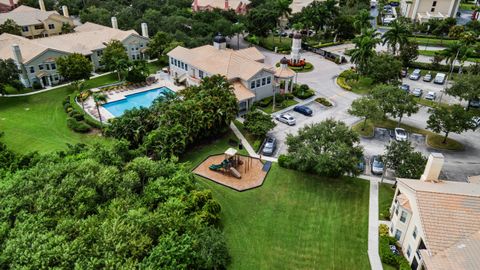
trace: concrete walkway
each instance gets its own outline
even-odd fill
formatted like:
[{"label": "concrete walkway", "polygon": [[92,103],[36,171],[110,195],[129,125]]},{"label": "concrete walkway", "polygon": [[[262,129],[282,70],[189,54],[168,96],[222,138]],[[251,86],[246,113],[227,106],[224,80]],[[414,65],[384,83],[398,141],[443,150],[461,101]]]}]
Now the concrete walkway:
[{"label": "concrete walkway", "polygon": [[379,233],[378,228],[379,224],[378,219],[379,212],[378,199],[378,190],[379,188],[378,179],[369,177],[370,183],[369,213],[368,239],[368,254],[370,262],[371,269],[376,270],[383,270],[383,268],[379,254]]},{"label": "concrete walkway", "polygon": [[262,160],[273,162],[278,162],[277,158],[263,156],[259,155],[255,152],[253,148],[246,139],[233,122],[229,124],[231,129],[239,140],[240,140],[243,146],[251,157],[259,158]]}]

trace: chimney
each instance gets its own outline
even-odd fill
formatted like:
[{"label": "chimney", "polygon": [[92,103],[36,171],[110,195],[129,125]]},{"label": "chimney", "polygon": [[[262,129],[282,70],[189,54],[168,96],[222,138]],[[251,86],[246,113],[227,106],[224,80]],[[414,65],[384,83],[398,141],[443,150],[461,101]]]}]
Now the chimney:
[{"label": "chimney", "polygon": [[9,3],[10,7],[14,7],[14,5],[15,5],[13,0],[9,0]]},{"label": "chimney", "polygon": [[46,9],[45,5],[44,0],[39,0],[39,4],[40,10],[45,11],[46,11]]},{"label": "chimney", "polygon": [[118,25],[117,18],[115,17],[111,17],[111,20],[112,28],[117,29],[118,29]]},{"label": "chimney", "polygon": [[149,38],[148,28],[147,23],[141,23],[141,26],[142,36],[146,38]]},{"label": "chimney", "polygon": [[69,16],[69,14],[68,7],[65,5],[62,6],[63,16],[68,18]]},{"label": "chimney", "polygon": [[22,63],[22,56],[20,48],[18,44],[13,44],[12,46],[12,50],[14,58],[15,63],[19,69],[21,69]]},{"label": "chimney", "polygon": [[229,1],[227,0],[225,0],[225,4],[224,8],[225,10],[229,10]]},{"label": "chimney", "polygon": [[420,179],[422,181],[438,181],[439,176],[444,163],[444,158],[443,154],[439,153],[431,153],[428,158],[428,160],[423,174]]}]

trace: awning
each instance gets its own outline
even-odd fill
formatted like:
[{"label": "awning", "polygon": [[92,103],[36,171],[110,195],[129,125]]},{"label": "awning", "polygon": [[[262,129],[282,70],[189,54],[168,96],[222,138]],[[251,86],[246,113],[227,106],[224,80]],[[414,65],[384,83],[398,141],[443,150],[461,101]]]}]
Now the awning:
[{"label": "awning", "polygon": [[35,75],[37,76],[35,77],[41,78],[49,75],[47,72],[42,70],[43,71],[38,71]]}]

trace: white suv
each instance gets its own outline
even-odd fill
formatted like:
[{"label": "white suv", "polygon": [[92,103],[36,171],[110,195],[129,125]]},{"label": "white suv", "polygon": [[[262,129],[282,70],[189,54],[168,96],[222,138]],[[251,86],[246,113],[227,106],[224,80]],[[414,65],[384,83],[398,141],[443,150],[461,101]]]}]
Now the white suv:
[{"label": "white suv", "polygon": [[398,141],[406,141],[407,139],[407,131],[406,133],[405,129],[401,128],[395,128],[395,139]]}]

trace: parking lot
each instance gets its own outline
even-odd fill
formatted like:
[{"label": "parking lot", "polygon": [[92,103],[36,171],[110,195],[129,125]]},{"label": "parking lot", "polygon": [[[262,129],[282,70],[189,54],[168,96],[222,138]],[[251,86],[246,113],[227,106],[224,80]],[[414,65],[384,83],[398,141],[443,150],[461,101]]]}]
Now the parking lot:
[{"label": "parking lot", "polygon": [[[448,86],[451,86],[451,82],[447,82],[447,84],[436,84],[432,82],[434,81],[428,82],[423,81],[423,76],[420,77],[419,80],[413,80],[409,79],[407,74],[407,77],[402,79],[402,84],[407,84],[410,88],[410,92],[416,88],[422,89],[423,91],[421,98],[424,99],[426,94],[430,91],[434,92],[436,95],[435,101],[439,101],[441,98],[441,102],[451,104],[461,102],[456,98],[445,94],[444,91]],[[431,73],[434,79],[435,74],[436,73]]]}]

